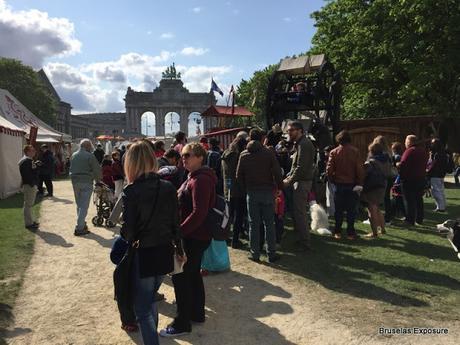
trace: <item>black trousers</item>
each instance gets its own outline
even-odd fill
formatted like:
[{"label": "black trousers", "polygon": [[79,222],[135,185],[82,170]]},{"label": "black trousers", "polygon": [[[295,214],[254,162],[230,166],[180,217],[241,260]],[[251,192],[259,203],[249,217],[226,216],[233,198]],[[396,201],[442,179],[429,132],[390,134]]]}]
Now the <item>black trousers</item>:
[{"label": "black trousers", "polygon": [[205,293],[203,281],[200,271],[201,267],[201,262],[204,251],[208,248],[210,241],[203,241],[192,239],[184,239],[184,250],[187,256],[187,261],[184,267],[183,273],[177,274],[172,276],[172,281],[174,286],[177,308],[177,315],[174,320],[172,325],[177,329],[181,331],[191,331],[191,321],[201,322],[205,320]]},{"label": "black trousers", "polygon": [[40,194],[44,194],[43,183],[45,183],[46,188],[49,195],[52,196],[53,194],[53,189],[52,176],[50,175],[41,175],[40,173],[39,178],[38,191]]},{"label": "black trousers", "polygon": [[247,205],[245,197],[238,198],[234,197],[230,197],[230,218],[233,222],[233,232],[232,243],[237,243],[239,239],[241,233],[243,229],[244,220],[247,210]]},{"label": "black trousers", "polygon": [[407,204],[406,217],[406,221],[411,224],[417,223],[422,224],[424,219],[424,210],[423,197],[425,185],[425,180],[420,180],[418,181],[402,181],[402,186],[403,194]]},{"label": "black trousers", "polygon": [[347,235],[355,235],[356,233],[354,226],[357,210],[356,211],[359,197],[357,193],[353,191],[354,185],[348,184],[336,184],[336,190],[334,195],[335,211],[335,233],[341,233],[342,229],[342,225],[344,217],[344,212],[346,212],[347,228]]},{"label": "black trousers", "polygon": [[391,189],[394,183],[395,178],[391,177],[387,180],[387,184],[385,192],[384,202],[385,214],[384,219],[385,217],[385,222],[391,222],[394,216],[393,211],[391,197]]}]

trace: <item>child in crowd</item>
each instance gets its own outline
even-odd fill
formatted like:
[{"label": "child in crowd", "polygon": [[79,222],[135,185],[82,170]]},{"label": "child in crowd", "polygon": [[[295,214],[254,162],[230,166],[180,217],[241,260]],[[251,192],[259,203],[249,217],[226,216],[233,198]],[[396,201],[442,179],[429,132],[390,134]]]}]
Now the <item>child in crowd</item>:
[{"label": "child in crowd", "polygon": [[112,177],[113,172],[112,171],[112,161],[109,155],[105,155],[102,162],[102,181],[107,185],[114,191],[115,187]]},{"label": "child in crowd", "polygon": [[276,237],[276,241],[279,245],[281,242],[281,240],[284,233],[284,225],[285,203],[285,197],[283,191],[278,189],[275,193],[275,212],[274,216],[275,220]]},{"label": "child in crowd", "polygon": [[404,197],[403,197],[401,184],[400,177],[398,174],[395,179],[394,183],[391,189],[392,197],[392,213],[397,217],[404,217],[404,219],[406,214],[405,212]]}]

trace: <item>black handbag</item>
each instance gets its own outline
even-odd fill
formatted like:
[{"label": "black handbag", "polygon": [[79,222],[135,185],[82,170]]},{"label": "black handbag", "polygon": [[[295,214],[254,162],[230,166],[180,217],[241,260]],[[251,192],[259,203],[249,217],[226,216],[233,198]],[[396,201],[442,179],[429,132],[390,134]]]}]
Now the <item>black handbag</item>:
[{"label": "black handbag", "polygon": [[[127,251],[120,262],[116,267],[113,274],[114,288],[115,296],[120,313],[127,310],[131,310],[132,308],[134,297],[134,260],[139,243],[139,239],[141,235],[146,230],[142,230],[137,233],[136,238],[130,243]],[[148,224],[156,212],[156,207],[160,191],[161,182],[159,178],[158,183],[158,190],[155,199],[150,220],[146,223]]]}]

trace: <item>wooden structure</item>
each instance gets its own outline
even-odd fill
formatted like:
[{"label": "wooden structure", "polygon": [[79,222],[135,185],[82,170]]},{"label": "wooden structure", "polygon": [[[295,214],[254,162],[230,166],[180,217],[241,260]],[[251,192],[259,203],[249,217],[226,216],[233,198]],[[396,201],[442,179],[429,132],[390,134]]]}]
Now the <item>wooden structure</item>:
[{"label": "wooden structure", "polygon": [[460,124],[460,119],[447,119],[436,116],[409,116],[405,117],[377,118],[370,119],[350,120],[340,121],[339,125],[341,129],[345,129],[349,131],[352,137],[352,142],[360,151],[363,158],[367,156],[367,147],[377,135],[384,135],[390,144],[395,141],[404,142],[406,136],[410,134],[416,135],[421,142],[430,140],[433,137],[439,137],[451,150],[456,151],[460,149],[459,140],[457,135]]},{"label": "wooden structure", "polygon": [[226,149],[235,138],[237,134],[241,131],[244,131],[249,132],[249,128],[241,127],[239,128],[232,128],[219,131],[211,132],[205,134],[202,136],[209,138],[214,138],[218,139],[220,143],[220,147],[224,150]]},{"label": "wooden structure", "polygon": [[235,126],[235,119],[240,118],[249,118],[255,115],[245,107],[239,106],[223,106],[211,105],[203,112],[201,114],[204,122],[205,128],[208,128],[210,133],[222,130],[229,129]]}]

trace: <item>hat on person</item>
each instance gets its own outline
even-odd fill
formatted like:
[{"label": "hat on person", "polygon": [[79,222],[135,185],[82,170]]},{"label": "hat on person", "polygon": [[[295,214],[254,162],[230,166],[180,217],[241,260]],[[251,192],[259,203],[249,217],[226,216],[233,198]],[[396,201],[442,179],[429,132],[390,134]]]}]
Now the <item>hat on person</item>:
[{"label": "hat on person", "polygon": [[283,132],[280,125],[278,123],[276,124],[272,127],[272,131],[276,134],[282,133]]},{"label": "hat on person", "polygon": [[47,150],[48,146],[47,144],[43,144],[42,143],[41,148],[46,148]]}]

